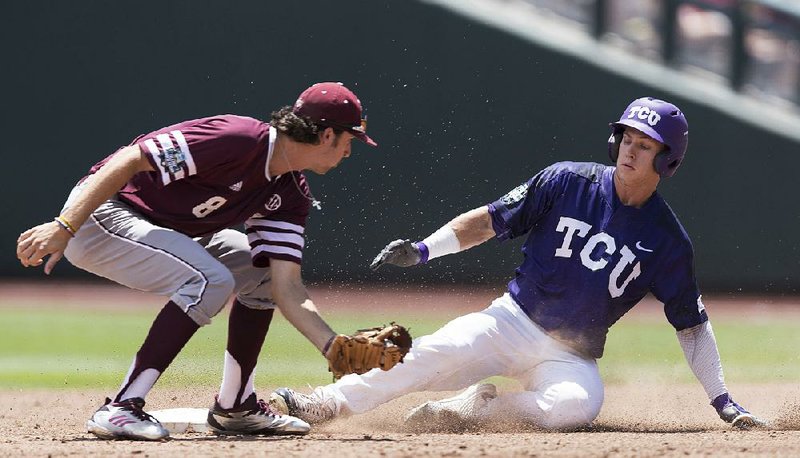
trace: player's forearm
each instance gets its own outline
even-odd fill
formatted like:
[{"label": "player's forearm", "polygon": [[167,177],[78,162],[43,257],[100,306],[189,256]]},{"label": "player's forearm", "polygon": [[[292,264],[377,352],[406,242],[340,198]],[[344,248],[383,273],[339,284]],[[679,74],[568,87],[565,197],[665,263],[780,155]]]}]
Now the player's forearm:
[{"label": "player's forearm", "polygon": [[285,288],[279,288],[274,298],[283,316],[317,348],[322,352],[324,345],[336,334],[323,319],[319,314],[315,305],[306,292],[305,287],[295,285]]},{"label": "player's forearm", "polygon": [[677,335],[687,361],[693,372],[702,385],[710,400],[714,399],[721,394],[727,392],[724,379],[719,352],[710,322],[706,322],[699,325],[679,331]]},{"label": "player's forearm", "polygon": [[454,232],[459,242],[460,248],[462,251],[481,244],[495,236],[488,207],[484,206],[469,211],[460,215],[452,220],[447,224]]},{"label": "player's forearm", "polygon": [[89,180],[79,195],[61,215],[77,229],[86,221],[91,213],[123,187],[137,172],[151,170],[148,162],[144,159],[138,146],[131,146],[120,151],[111,158],[104,166],[88,179]]},{"label": "player's forearm", "polygon": [[459,252],[481,244],[495,235],[491,222],[491,217],[488,211],[488,207],[480,207],[459,215],[441,228],[426,238],[418,245],[422,253],[422,262],[442,256]]}]

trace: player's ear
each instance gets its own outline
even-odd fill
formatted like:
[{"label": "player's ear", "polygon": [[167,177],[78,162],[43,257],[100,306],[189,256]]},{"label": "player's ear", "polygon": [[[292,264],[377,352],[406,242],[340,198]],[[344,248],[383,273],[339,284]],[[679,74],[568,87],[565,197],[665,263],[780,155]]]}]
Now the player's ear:
[{"label": "player's ear", "polygon": [[325,127],[323,131],[320,132],[320,142],[321,144],[325,144],[329,143],[335,138],[336,134],[335,130],[331,127]]}]

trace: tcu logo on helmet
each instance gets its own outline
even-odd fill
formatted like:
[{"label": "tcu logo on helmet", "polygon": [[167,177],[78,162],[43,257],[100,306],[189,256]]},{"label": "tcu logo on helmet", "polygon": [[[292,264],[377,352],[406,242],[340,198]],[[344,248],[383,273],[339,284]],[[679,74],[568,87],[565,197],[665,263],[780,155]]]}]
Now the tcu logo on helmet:
[{"label": "tcu logo on helmet", "polygon": [[661,117],[657,111],[653,110],[645,106],[631,106],[627,118],[630,119],[635,117],[642,120],[646,120],[646,121],[650,126],[654,126],[660,121]]}]

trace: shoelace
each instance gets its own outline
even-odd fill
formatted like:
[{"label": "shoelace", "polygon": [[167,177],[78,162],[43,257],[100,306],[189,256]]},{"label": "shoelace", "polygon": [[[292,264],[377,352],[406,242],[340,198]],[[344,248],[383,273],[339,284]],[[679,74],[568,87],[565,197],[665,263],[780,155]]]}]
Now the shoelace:
[{"label": "shoelace", "polygon": [[138,401],[134,399],[130,399],[122,401],[112,404],[115,406],[125,411],[129,412],[138,419],[144,421],[157,422],[154,418],[143,410],[144,403]]},{"label": "shoelace", "polygon": [[272,409],[270,405],[262,399],[258,399],[257,404],[255,409],[250,412],[250,414],[263,415],[271,417],[279,417],[281,414]]},{"label": "shoelace", "polygon": [[333,400],[326,400],[315,392],[310,395],[306,395],[299,393],[295,393],[295,400],[298,405],[298,410],[322,420],[326,420],[332,417],[333,407],[327,403],[333,403]]}]

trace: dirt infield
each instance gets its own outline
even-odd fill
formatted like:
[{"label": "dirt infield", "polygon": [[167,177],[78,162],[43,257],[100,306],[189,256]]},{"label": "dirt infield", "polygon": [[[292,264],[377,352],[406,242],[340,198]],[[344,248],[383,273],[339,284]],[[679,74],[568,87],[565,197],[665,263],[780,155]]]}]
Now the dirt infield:
[{"label": "dirt infield", "polygon": [[[221,438],[205,434],[177,434],[168,442],[156,443],[99,440],[84,432],[85,423],[101,400],[97,391],[50,391],[0,392],[0,456],[240,456],[271,454],[281,456],[522,456],[800,456],[800,412],[796,385],[749,386],[737,386],[737,395],[752,399],[755,392],[769,392],[769,398],[756,403],[760,413],[774,421],[771,429],[762,431],[735,431],[721,422],[693,388],[671,386],[612,386],[607,389],[607,402],[592,430],[579,432],[544,432],[524,427],[486,427],[483,431],[458,434],[414,434],[404,431],[401,420],[407,409],[430,397],[443,397],[446,393],[418,393],[393,401],[368,414],[339,420],[316,428],[306,437],[243,437]],[[156,388],[149,397],[149,407],[197,406],[197,399],[213,399],[210,391],[162,391]]]},{"label": "dirt infield", "polygon": [[[401,420],[408,409],[425,400],[446,397],[452,393],[418,393],[395,400],[370,413],[315,427],[312,433],[304,437],[244,437],[222,438],[205,434],[177,434],[169,441],[158,443],[100,440],[85,432],[85,422],[102,402],[103,390],[0,390],[0,456],[249,456],[270,454],[296,456],[598,456],[800,456],[800,387],[795,383],[759,385],[736,384],[731,390],[755,412],[771,421],[769,429],[754,431],[733,430],[719,420],[698,386],[654,382],[647,384],[608,386],[602,413],[590,430],[575,432],[543,432],[527,426],[488,425],[480,431],[445,434],[416,434],[404,430]],[[405,290],[401,299],[387,292],[358,288],[345,290],[334,288],[314,288],[311,296],[331,308],[361,307],[377,303],[389,308],[417,301],[460,312],[480,309],[503,288],[455,292],[447,289]],[[159,307],[161,299],[115,287],[106,287],[87,296],[85,287],[43,287],[39,283],[35,289],[25,285],[2,285],[4,299],[0,305],[14,303],[16,307],[33,306],[54,293],[64,306],[95,307]],[[794,320],[800,316],[797,299],[727,300],[717,299],[707,301],[715,303],[715,316],[745,312],[776,313]],[[207,407],[214,395],[213,388],[174,389],[157,387],[148,397],[148,410],[176,407]],[[633,314],[650,314],[661,310],[646,305]],[[260,395],[267,396],[269,387],[261,387]]]}]

